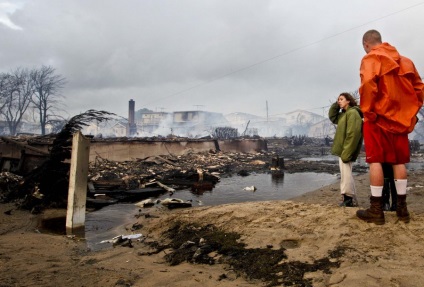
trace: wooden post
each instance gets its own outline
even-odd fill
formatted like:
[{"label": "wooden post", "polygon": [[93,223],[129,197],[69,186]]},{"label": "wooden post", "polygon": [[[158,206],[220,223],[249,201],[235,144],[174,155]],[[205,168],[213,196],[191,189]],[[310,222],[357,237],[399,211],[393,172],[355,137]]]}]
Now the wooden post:
[{"label": "wooden post", "polygon": [[67,214],[66,221],[66,228],[67,234],[84,233],[86,207],[87,185],[88,168],[89,160],[90,139],[84,137],[80,131],[78,131],[73,135],[72,150],[68,196]]}]

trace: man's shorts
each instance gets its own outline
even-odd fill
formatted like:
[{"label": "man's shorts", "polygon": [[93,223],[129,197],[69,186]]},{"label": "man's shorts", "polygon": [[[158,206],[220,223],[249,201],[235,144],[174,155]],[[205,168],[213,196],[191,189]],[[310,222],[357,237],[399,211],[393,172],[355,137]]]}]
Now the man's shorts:
[{"label": "man's shorts", "polygon": [[377,163],[402,164],[410,162],[410,155],[408,135],[406,134],[394,134],[387,131],[376,125],[374,122],[366,121],[363,126],[364,143],[367,163]]}]

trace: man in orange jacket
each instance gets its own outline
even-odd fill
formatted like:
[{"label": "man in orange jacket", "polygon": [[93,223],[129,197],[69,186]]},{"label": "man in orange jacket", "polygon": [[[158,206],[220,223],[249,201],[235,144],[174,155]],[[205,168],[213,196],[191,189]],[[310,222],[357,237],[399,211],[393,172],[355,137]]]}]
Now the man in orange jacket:
[{"label": "man in orange jacket", "polygon": [[407,172],[405,165],[410,159],[408,134],[413,130],[418,119],[416,115],[423,105],[424,94],[423,93],[424,85],[412,61],[398,53],[396,48],[387,43],[383,43],[379,32],[375,30],[368,30],[363,37],[363,46],[366,53],[362,60],[360,69],[361,85],[359,90],[360,96],[360,104],[364,117],[364,124],[363,128],[366,157],[366,161],[369,165],[371,195],[370,200],[371,205],[369,209],[357,211],[357,217],[363,220],[377,224],[384,224],[385,220],[382,205],[382,193],[384,182],[382,163],[388,163],[392,165],[397,193],[397,207],[396,212],[399,219],[406,223],[410,221],[410,217],[406,203]]}]

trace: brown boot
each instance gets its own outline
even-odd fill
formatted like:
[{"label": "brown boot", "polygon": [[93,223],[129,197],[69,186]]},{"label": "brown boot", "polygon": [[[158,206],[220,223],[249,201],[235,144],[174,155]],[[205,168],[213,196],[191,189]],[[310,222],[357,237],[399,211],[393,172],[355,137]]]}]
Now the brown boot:
[{"label": "brown boot", "polygon": [[371,196],[370,199],[370,208],[365,210],[358,210],[356,213],[357,217],[367,222],[376,223],[374,224],[381,225],[385,223],[385,219],[384,214],[382,207],[382,197],[377,197]]},{"label": "brown boot", "polygon": [[406,199],[406,195],[397,195],[397,206],[396,213],[399,219],[400,220],[406,223],[409,223],[410,219],[410,215],[407,209]]}]

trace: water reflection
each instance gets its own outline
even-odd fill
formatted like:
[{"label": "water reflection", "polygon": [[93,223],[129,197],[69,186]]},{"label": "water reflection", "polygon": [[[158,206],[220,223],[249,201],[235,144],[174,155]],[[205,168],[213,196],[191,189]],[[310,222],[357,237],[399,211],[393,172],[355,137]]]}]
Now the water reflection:
[{"label": "water reflection", "polygon": [[[202,205],[216,205],[230,203],[235,203],[253,201],[278,200],[285,200],[333,183],[337,181],[337,177],[331,174],[308,172],[310,173],[276,174],[252,174],[249,176],[236,176],[228,178],[221,178],[214,188],[209,190],[200,188],[181,190],[175,192],[172,197],[178,198],[184,200],[193,200],[193,206],[200,205],[196,203],[200,201]],[[170,196],[166,194],[159,197],[160,200]],[[255,191],[250,187],[256,187]]]},{"label": "water reflection", "polygon": [[122,225],[133,223],[135,221],[134,217],[138,209],[134,204],[116,204],[107,206],[97,211],[86,214],[85,232],[85,236],[87,243],[87,247],[93,251],[111,247],[111,245],[106,243],[100,244],[102,240],[110,239],[123,233],[120,229]]},{"label": "water reflection", "polygon": [[[200,185],[193,189],[180,190],[175,192],[171,197],[186,200],[191,200],[194,207],[202,205],[207,206],[232,203],[273,200],[285,200],[333,183],[337,181],[337,176],[330,174],[309,172],[311,173],[277,174],[253,174],[249,176],[236,176],[228,178],[223,178],[218,182],[214,188]],[[99,244],[103,240],[110,239],[123,233],[117,227],[134,222],[134,217],[137,213],[139,208],[132,204],[115,204],[103,208],[95,212],[86,214],[86,224],[85,231],[88,248],[94,251],[106,248],[111,248],[111,244]],[[158,197],[158,199],[163,199],[169,197],[169,194],[165,194]],[[244,190],[245,187],[252,187],[256,187],[256,191],[250,190]],[[142,211],[148,212],[148,209]]]},{"label": "water reflection", "polygon": [[280,187],[278,186],[283,187],[284,181],[284,173],[279,173],[281,174],[271,174],[271,181],[273,185],[274,186],[278,187]]},{"label": "water reflection", "polygon": [[192,193],[197,195],[201,195],[205,192],[208,191],[212,191],[215,186],[212,182],[202,181],[200,182],[195,182],[192,187],[191,190]]}]

